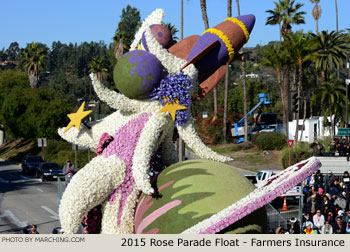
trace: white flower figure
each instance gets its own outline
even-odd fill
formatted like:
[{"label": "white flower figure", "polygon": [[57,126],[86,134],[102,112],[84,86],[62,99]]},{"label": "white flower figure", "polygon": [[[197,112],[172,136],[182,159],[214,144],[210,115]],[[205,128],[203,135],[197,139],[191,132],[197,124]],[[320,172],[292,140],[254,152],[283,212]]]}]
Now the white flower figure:
[{"label": "white flower figure", "polygon": [[[75,127],[65,131],[65,127],[57,130],[61,137],[69,142],[82,146],[97,149],[102,138],[111,139],[109,144],[100,155],[94,158],[73,177],[62,198],[59,208],[61,224],[66,233],[75,233],[86,213],[97,205],[102,204],[102,220],[101,233],[133,233],[133,223],[134,209],[137,202],[137,196],[141,191],[147,194],[155,193],[150,182],[150,160],[160,146],[165,165],[169,165],[176,162],[177,158],[172,138],[175,124],[168,113],[156,113],[163,107],[159,101],[140,100],[130,99],[122,94],[109,90],[98,80],[95,74],[91,74],[92,85],[99,98],[118,111],[105,118],[90,129],[82,126],[79,132]],[[135,38],[132,48],[136,47],[144,31],[150,53],[158,58],[169,73],[176,73],[187,62],[171,54],[159,44],[152,34],[149,25],[162,22],[163,11],[157,8],[144,22]],[[194,129],[194,122],[191,117],[184,126],[177,126],[179,134],[190,148],[202,158],[225,162],[232,159],[216,153],[204,145]],[[184,69],[184,74],[188,75],[195,83],[198,71],[192,64]]]}]

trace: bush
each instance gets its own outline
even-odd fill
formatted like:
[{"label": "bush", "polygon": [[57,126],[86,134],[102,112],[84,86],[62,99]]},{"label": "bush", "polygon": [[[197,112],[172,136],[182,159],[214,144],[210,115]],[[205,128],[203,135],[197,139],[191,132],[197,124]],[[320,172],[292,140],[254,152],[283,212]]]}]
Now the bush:
[{"label": "bush", "polygon": [[[47,148],[45,148],[45,160],[49,162],[55,162],[59,164],[61,166],[65,166],[66,162],[67,159],[71,160],[72,164],[75,164],[75,153],[72,149],[72,144],[64,141],[49,140],[47,146]],[[84,165],[88,163],[88,151],[83,151],[79,150],[78,152],[77,150],[77,159],[78,169],[83,167]],[[94,152],[92,149],[90,152],[90,158],[91,160],[94,156]]]},{"label": "bush", "polygon": [[[293,165],[303,160],[307,159],[312,156],[312,150],[309,145],[308,143],[300,142],[298,143],[293,145],[293,146],[290,151],[291,151],[291,163],[290,165]],[[284,168],[285,168],[289,167],[289,147],[288,147],[284,149],[282,153],[282,164]]]},{"label": "bush", "polygon": [[285,146],[287,145],[287,140],[286,136],[280,133],[276,132],[264,132],[254,135],[252,138],[252,142],[256,145],[257,145],[260,150],[280,150]]}]

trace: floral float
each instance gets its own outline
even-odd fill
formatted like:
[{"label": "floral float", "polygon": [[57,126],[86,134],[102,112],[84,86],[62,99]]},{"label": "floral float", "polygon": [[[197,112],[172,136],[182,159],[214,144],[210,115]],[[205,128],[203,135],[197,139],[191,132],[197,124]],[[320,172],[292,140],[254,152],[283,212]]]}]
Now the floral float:
[{"label": "floral float", "polygon": [[[137,33],[129,51],[119,61],[114,70],[114,80],[121,94],[108,89],[98,80],[95,74],[90,75],[94,89],[99,98],[117,111],[108,116],[90,128],[80,124],[83,116],[88,114],[80,109],[76,114],[69,115],[76,120],[66,128],[62,128],[57,131],[63,139],[78,145],[96,149],[96,156],[72,178],[62,197],[59,208],[60,222],[66,233],[75,233],[84,218],[88,233],[119,233],[117,234],[174,232],[181,233],[217,233],[222,232],[274,199],[300,182],[320,167],[320,162],[315,159],[310,159],[287,169],[269,180],[262,186],[254,190],[241,175],[223,163],[232,159],[216,153],[204,145],[194,129],[194,121],[190,112],[192,93],[196,90],[195,85],[199,82],[197,94],[198,99],[208,93],[226,73],[226,63],[235,59],[241,46],[247,42],[256,18],[252,15],[229,18],[220,24],[204,32],[203,36],[193,35],[170,47],[167,33],[161,23],[164,13],[161,9],[157,9],[145,20]],[[224,192],[230,182],[220,183],[219,175],[213,175],[210,180],[202,183],[200,178],[181,187],[178,180],[170,178],[162,183],[162,178],[168,178],[167,174],[180,167],[184,169],[182,176],[201,176],[202,172],[209,174],[215,174],[212,168],[222,171],[238,181],[230,191],[241,193],[231,201],[227,201],[227,197],[189,197],[202,210],[195,222],[181,217],[190,216],[183,210],[185,199],[175,199],[178,195],[172,195],[185,187],[193,188],[189,195],[217,194],[218,187]],[[174,127],[186,143],[203,160],[178,162],[173,141]],[[189,224],[175,229],[163,229],[161,225],[170,225],[173,220]],[[213,200],[212,204],[222,201],[218,208],[205,207],[211,202],[202,205],[196,203],[203,202],[204,198]],[[163,172],[156,168],[159,162],[166,168]],[[259,225],[254,232],[263,232],[263,224]],[[207,183],[217,178],[216,182],[207,187]],[[168,219],[168,214],[177,217]],[[162,223],[155,222],[162,219]]]}]

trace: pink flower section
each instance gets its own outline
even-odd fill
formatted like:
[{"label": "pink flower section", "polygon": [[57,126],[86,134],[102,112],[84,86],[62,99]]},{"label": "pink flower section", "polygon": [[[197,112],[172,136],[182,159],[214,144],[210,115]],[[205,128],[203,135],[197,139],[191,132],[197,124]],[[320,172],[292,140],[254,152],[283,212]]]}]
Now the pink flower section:
[{"label": "pink flower section", "polygon": [[117,224],[119,227],[121,223],[121,219],[126,200],[132,191],[135,183],[133,176],[132,169],[132,162],[135,148],[139,140],[140,136],[145,124],[148,120],[152,114],[141,114],[138,118],[131,120],[125,125],[122,127],[115,133],[114,140],[103,150],[102,154],[104,157],[108,157],[112,155],[116,155],[119,158],[124,161],[126,166],[125,177],[123,182],[114,192],[109,199],[109,203],[112,204],[114,203],[118,195],[121,194],[121,199],[119,203],[118,219]]},{"label": "pink flower section", "polygon": [[173,208],[181,204],[182,203],[180,200],[176,200],[171,202],[170,202],[159,208],[146,217],[139,225],[136,231],[136,233],[142,233],[144,229],[148,226],[154,221],[162,215],[164,214]]}]

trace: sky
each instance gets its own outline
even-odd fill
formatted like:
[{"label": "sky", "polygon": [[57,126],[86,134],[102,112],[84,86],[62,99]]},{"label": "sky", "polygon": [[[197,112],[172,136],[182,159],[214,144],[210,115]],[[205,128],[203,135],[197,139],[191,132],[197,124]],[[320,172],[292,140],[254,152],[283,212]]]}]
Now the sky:
[{"label": "sky", "polygon": [[[36,42],[46,43],[50,48],[53,41],[60,41],[64,43],[77,43],[103,40],[107,45],[111,42],[123,9],[129,4],[139,10],[142,20],[158,8],[162,8],[165,12],[164,22],[170,22],[180,30],[180,0],[89,0],[0,0],[1,19],[0,28],[0,49],[7,48],[11,42],[17,41],[21,47],[25,47],[27,43]],[[265,25],[268,14],[266,10],[273,9],[275,5],[272,0],[240,0],[241,15],[253,13],[256,17],[256,22],[249,41],[246,46],[264,45],[273,40],[279,40],[278,26]],[[204,24],[202,18],[199,0],[184,0],[184,37],[196,34],[200,35],[204,30]],[[227,17],[227,0],[207,0],[207,10],[210,28],[221,22]],[[335,6],[334,0],[321,0],[322,13],[319,22],[319,30],[336,30]],[[293,31],[300,30],[316,32],[316,26],[311,13],[314,5],[308,0],[295,0],[305,5],[300,9],[308,13],[305,16],[306,25],[292,25]],[[338,0],[339,31],[350,27],[350,0]],[[237,16],[236,1],[232,0],[232,16]],[[177,37],[181,37],[178,32]]]}]

